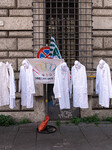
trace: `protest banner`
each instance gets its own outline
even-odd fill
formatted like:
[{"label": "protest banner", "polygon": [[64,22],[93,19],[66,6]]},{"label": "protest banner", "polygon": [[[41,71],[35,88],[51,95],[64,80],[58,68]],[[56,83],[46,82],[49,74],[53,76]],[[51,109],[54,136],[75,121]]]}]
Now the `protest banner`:
[{"label": "protest banner", "polygon": [[58,65],[64,62],[64,60],[62,59],[40,59],[34,58],[32,59],[28,59],[28,61],[31,65],[33,68],[35,83],[36,84],[41,84],[39,83],[44,84],[53,84],[54,82],[55,70]]}]

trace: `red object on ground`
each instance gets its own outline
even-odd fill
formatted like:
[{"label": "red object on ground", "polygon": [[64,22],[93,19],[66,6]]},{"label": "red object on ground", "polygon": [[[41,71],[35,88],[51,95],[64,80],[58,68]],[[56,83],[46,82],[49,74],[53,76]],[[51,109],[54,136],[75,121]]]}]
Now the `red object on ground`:
[{"label": "red object on ground", "polygon": [[42,132],[46,127],[49,120],[49,116],[48,115],[44,118],[46,119],[39,125],[38,130],[40,132]]}]

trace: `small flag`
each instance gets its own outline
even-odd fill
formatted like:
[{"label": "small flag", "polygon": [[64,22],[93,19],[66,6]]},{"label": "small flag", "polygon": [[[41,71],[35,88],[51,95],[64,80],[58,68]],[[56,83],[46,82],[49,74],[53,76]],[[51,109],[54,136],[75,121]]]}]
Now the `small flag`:
[{"label": "small flag", "polygon": [[58,48],[55,40],[52,34],[51,38],[50,47],[50,51],[49,56],[52,58],[57,58],[61,59],[62,58]]}]

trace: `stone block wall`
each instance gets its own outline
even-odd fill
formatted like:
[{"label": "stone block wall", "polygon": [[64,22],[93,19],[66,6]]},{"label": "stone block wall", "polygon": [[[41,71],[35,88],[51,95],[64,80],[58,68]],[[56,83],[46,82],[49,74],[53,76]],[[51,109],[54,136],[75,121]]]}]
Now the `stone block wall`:
[{"label": "stone block wall", "polygon": [[[42,121],[45,115],[45,109],[43,97],[35,97],[34,103],[34,107],[32,110],[26,111],[26,108],[22,108],[20,105],[20,94],[18,91],[18,87],[19,71],[21,63],[24,58],[31,58],[33,57],[32,48],[33,50],[32,43],[33,45],[32,38],[32,26],[33,28],[32,19],[32,1],[34,0],[0,0],[0,61],[7,62],[5,61],[11,62],[15,72],[16,86],[17,91],[16,96],[16,106],[13,111],[9,110],[9,106],[1,107],[0,108],[0,114],[11,115],[16,118],[19,119],[24,118],[28,118],[33,121]],[[111,69],[112,69],[112,51],[111,53],[112,47],[112,0],[93,0],[93,66],[94,72],[87,72],[88,76],[94,76],[96,67],[100,59],[102,58],[109,64]],[[88,110],[81,110],[81,115],[82,117],[95,114],[96,112],[100,117],[105,116],[112,116],[112,110],[103,110],[105,109],[97,110],[92,109],[98,107],[102,108],[96,103],[98,103],[98,99],[97,95],[94,94],[95,86],[95,79],[92,79],[88,78],[89,101],[90,106]],[[37,87],[40,89],[40,92],[42,96],[42,88]],[[43,33],[43,28],[41,30]],[[43,40],[42,43],[40,44],[43,44]]]},{"label": "stone block wall", "polygon": [[[109,65],[112,71],[112,0],[93,0],[93,66],[94,72],[88,72],[88,76],[95,76],[96,74],[96,72],[95,71],[100,59],[104,59]],[[91,86],[93,87],[93,91],[90,92],[93,94],[89,95],[89,109],[85,110],[81,110],[81,115],[82,117],[89,116],[96,114],[101,118],[106,118],[104,117],[112,116],[112,106],[111,104],[109,109],[106,109],[100,106],[98,100],[98,95],[95,94],[95,78],[88,78],[88,81],[91,80],[93,81],[93,84],[89,84],[88,86],[90,87]],[[112,76],[112,73],[111,74]]]},{"label": "stone block wall", "polygon": [[[0,3],[0,23],[3,23],[1,24],[0,25],[0,61],[6,62],[7,61],[12,63],[14,70],[16,74],[19,74],[19,67],[22,59],[23,60],[25,58],[29,58],[33,57],[32,48],[32,7],[32,0],[1,0]],[[17,92],[18,90],[18,77],[16,78],[17,82]]]},{"label": "stone block wall", "polygon": [[[32,58],[33,56],[32,49],[33,51],[32,32],[32,26],[33,28],[32,19],[32,1],[34,0],[0,0],[0,61],[12,63],[13,68],[14,68],[16,84],[16,107],[12,110],[9,109],[9,106],[0,107],[0,114],[11,115],[17,119],[28,118],[33,121],[39,121],[43,119],[45,114],[44,111],[44,104],[43,97],[35,97],[34,106],[34,108],[29,110],[23,107],[21,107],[20,103],[21,95],[18,91],[19,74],[19,70],[21,65],[21,62],[26,58]],[[42,91],[40,92],[41,94],[43,90],[44,89],[40,88]]]},{"label": "stone block wall", "polygon": [[110,0],[93,0],[93,64],[95,71],[97,66],[100,59],[104,59],[109,65],[111,70],[112,70],[112,1]]},{"label": "stone block wall", "polygon": [[94,65],[94,69],[96,69],[96,67],[100,59],[102,58],[109,64],[111,69],[112,69],[112,38],[112,1],[110,0],[93,0],[93,40],[93,51],[94,61],[93,59]]}]

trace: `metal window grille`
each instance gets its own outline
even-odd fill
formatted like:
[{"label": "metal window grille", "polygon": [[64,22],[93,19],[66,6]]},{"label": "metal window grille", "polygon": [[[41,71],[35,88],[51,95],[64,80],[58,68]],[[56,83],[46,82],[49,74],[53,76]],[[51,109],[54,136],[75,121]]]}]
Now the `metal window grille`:
[{"label": "metal window grille", "polygon": [[34,0],[33,5],[33,47],[34,57],[36,57],[36,54],[41,47],[46,46],[46,44],[50,45],[50,41],[51,35],[53,35],[55,39],[63,59],[67,62],[68,66],[71,67],[74,65],[74,60],[78,60],[89,69],[89,70],[93,68],[92,41],[92,0]]}]

